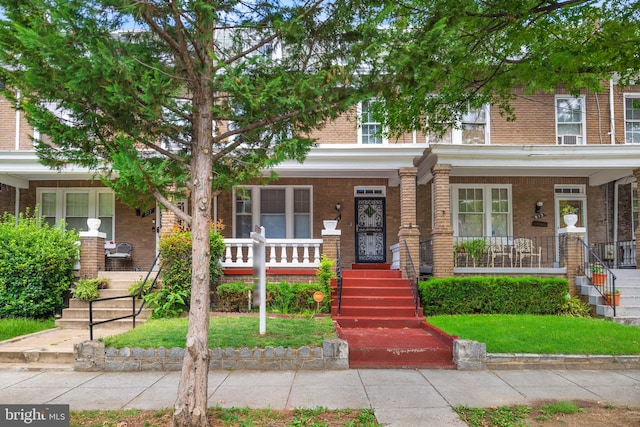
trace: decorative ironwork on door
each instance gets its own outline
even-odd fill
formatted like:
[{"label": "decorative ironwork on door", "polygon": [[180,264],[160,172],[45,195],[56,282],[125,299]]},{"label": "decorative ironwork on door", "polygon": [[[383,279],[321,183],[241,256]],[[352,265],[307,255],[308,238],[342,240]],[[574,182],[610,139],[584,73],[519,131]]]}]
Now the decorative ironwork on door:
[{"label": "decorative ironwork on door", "polygon": [[356,263],[386,263],[385,203],[385,198],[356,198]]}]

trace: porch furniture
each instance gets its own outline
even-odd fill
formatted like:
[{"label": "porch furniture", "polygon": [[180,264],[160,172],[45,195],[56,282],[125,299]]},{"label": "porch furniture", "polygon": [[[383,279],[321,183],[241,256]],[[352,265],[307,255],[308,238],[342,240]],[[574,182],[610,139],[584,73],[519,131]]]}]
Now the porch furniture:
[{"label": "porch furniture", "polygon": [[106,257],[106,269],[109,271],[113,269],[114,263],[118,263],[122,265],[123,268],[125,264],[132,264],[132,257],[131,253],[133,249],[132,245],[127,242],[122,242],[117,244],[114,251],[106,251],[105,255]]},{"label": "porch furniture", "polygon": [[[504,267],[508,265],[509,267],[513,267],[513,246],[506,243],[496,242],[491,242],[489,246],[489,255],[490,259],[491,267],[495,267],[495,262],[496,258],[501,257],[501,266]],[[508,264],[505,264],[505,258],[508,258]]]},{"label": "porch furniture", "polygon": [[538,269],[541,265],[541,255],[542,247],[536,247],[532,239],[524,238],[516,238],[514,240],[515,264],[522,268],[522,263],[523,259],[528,257],[530,260],[530,267],[533,267],[534,263],[534,258],[537,258],[538,262]]}]

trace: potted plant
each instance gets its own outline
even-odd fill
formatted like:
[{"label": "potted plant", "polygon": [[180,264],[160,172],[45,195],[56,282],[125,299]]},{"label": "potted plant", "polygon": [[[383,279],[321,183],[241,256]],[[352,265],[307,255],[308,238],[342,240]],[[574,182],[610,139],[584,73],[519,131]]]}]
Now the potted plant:
[{"label": "potted plant", "polygon": [[620,291],[616,290],[614,295],[612,292],[607,292],[604,294],[605,304],[610,305],[617,306],[615,307],[619,306],[620,302]]},{"label": "potted plant", "polygon": [[605,284],[607,275],[602,265],[598,263],[591,264],[591,280],[593,285],[598,286],[602,286]]},{"label": "potted plant", "polygon": [[570,204],[565,202],[561,205],[560,209],[560,213],[566,226],[569,228],[574,227],[578,220],[578,215],[579,208]]},{"label": "potted plant", "polygon": [[469,254],[472,258],[474,267],[475,267],[477,262],[483,255],[486,247],[486,243],[484,239],[474,239],[472,240],[468,240],[464,242],[465,252]]}]

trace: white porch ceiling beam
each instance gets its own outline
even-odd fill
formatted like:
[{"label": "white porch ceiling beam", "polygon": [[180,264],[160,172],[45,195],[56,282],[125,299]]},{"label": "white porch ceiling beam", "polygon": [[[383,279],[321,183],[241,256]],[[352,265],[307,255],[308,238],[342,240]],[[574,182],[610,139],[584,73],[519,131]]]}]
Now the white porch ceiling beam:
[{"label": "white porch ceiling beam", "polygon": [[29,180],[16,176],[0,173],[0,183],[11,186],[16,188],[27,189],[29,188]]}]

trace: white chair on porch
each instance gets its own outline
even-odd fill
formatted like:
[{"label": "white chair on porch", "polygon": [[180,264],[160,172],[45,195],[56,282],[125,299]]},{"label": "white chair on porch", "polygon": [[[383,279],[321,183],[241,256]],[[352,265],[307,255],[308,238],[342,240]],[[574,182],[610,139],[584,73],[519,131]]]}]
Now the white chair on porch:
[{"label": "white chair on porch", "polygon": [[542,247],[536,247],[532,239],[525,238],[515,238],[514,241],[515,263],[520,267],[522,267],[523,259],[529,257],[530,261],[530,267],[534,267],[534,258],[537,258],[538,262],[538,268],[542,267],[541,266],[541,255]]}]

